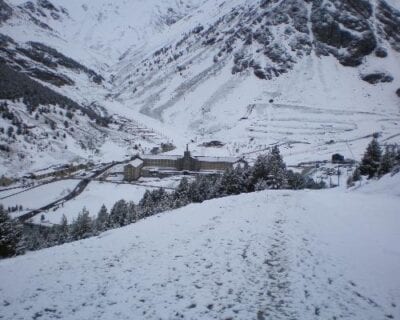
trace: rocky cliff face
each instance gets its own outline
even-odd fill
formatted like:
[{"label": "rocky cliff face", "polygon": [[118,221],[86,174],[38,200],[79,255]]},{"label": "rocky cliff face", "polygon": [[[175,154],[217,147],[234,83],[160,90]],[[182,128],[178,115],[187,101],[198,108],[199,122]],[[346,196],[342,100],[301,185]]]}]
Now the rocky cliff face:
[{"label": "rocky cliff face", "polygon": [[386,45],[390,45],[395,51],[400,51],[400,12],[390,6],[383,0],[379,0],[374,8],[371,1],[363,0],[314,0],[264,0],[251,5],[236,7],[209,26],[198,25],[189,32],[173,46],[166,47],[154,53],[152,64],[162,63],[162,56],[166,57],[167,64],[178,60],[189,51],[198,49],[219,50],[214,57],[215,63],[227,58],[233,59],[232,73],[239,73],[249,69],[253,71],[256,76],[262,79],[270,79],[291,69],[298,59],[314,51],[317,56],[325,55],[333,55],[344,66],[358,66],[362,64],[364,57],[374,53],[379,57],[385,58],[387,51]]},{"label": "rocky cliff face", "polygon": [[[129,105],[144,114],[182,131],[184,135],[199,139],[220,139],[225,142],[248,147],[255,141],[264,147],[265,142],[299,141],[312,144],[317,140],[323,144],[328,134],[333,136],[325,141],[347,140],[349,135],[356,139],[362,135],[359,130],[360,117],[338,119],[350,109],[374,113],[378,110],[391,113],[387,119],[397,117],[399,101],[396,92],[400,84],[399,11],[384,0],[371,1],[337,0],[249,0],[217,3],[210,11],[210,15],[190,24],[174,39],[143,56],[133,50],[125,55],[114,68],[113,98]],[[375,120],[362,127],[367,130],[386,130]],[[339,129],[338,122],[353,121],[351,127]],[[336,109],[342,110],[329,116]]]},{"label": "rocky cliff face", "polygon": [[[271,79],[292,69],[298,60],[313,53],[319,56],[333,56],[344,66],[356,67],[361,65],[365,57],[373,54],[378,57],[385,58],[389,47],[400,53],[400,12],[383,0],[248,0],[238,1],[228,7],[224,1],[218,1],[214,6],[219,12],[203,23],[193,25],[196,9],[207,10],[209,2],[205,0],[195,6],[188,1],[187,8],[193,12],[170,7],[158,8],[159,16],[151,18],[156,25],[172,26],[178,21],[188,28],[182,36],[177,35],[170,43],[153,52],[153,56],[149,57],[150,52],[139,52],[134,48],[121,56],[119,61],[113,61],[120,65],[133,63],[136,65],[123,73],[124,78],[129,71],[129,78],[139,79],[144,75],[148,76],[154,66],[178,64],[178,71],[188,68],[191,53],[203,51],[211,52],[214,65],[229,61],[233,61],[232,74],[250,71],[259,79]],[[53,22],[64,20],[74,23],[62,1],[36,0],[23,3],[17,9],[45,32],[55,32]],[[24,48],[20,46],[17,50],[36,62],[49,66],[41,57],[49,57],[52,63],[57,59],[60,63],[69,59],[64,54],[33,40]],[[77,62],[71,65],[69,60],[66,66],[87,73],[90,79],[96,83],[102,82],[101,76]],[[51,70],[30,73],[42,79],[53,78],[57,86],[73,83],[66,77],[59,78],[47,76]],[[0,22],[10,18],[13,10],[4,0],[0,0]],[[96,15],[100,22],[107,19],[104,11]],[[90,12],[91,8],[83,4],[85,11]],[[119,10],[119,4],[115,3],[115,10]],[[148,57],[138,61],[138,57]],[[182,2],[179,7],[186,7]],[[105,63],[112,65],[112,60]],[[125,29],[123,35],[129,32]]]}]

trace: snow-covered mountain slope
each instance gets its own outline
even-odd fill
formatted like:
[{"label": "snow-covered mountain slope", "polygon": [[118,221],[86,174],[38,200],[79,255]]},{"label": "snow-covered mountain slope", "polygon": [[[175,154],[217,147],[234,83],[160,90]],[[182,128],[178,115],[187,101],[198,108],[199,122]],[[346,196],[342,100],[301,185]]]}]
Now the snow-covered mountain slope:
[{"label": "snow-covered mountain slope", "polygon": [[348,192],[339,189],[322,191],[270,191],[236,196],[209,201],[152,217],[121,229],[106,232],[97,237],[31,253],[24,256],[0,261],[0,290],[2,301],[0,315],[4,319],[49,318],[78,319],[283,319],[397,319],[400,315],[400,280],[398,272],[400,268],[398,194],[391,192],[390,186],[399,183],[399,174],[381,181],[375,191],[360,189]]},{"label": "snow-covered mountain slope", "polygon": [[[38,148],[23,143],[25,137],[10,139],[5,135],[10,126],[16,132],[20,126],[36,127],[45,132],[47,128],[36,121],[37,115],[31,112],[30,102],[22,85],[16,84],[23,89],[17,95],[11,88],[1,97],[7,104],[7,114],[3,115],[2,127],[4,131],[0,144],[9,146],[11,151],[1,154],[1,174],[24,173],[35,168],[74,159],[86,159],[90,156],[103,160],[118,160],[126,154],[131,155],[136,151],[133,146],[151,147],[164,141],[168,141],[168,137],[149,122],[151,127],[146,126],[139,115],[122,104],[109,98],[111,86],[108,81],[112,76],[108,67],[117,62],[119,57],[130,48],[140,48],[145,51],[147,40],[152,39],[153,35],[174,24],[203,2],[195,1],[145,1],[95,1],[2,1],[0,5],[1,12],[0,27],[0,59],[2,70],[8,76],[2,80],[7,83],[18,82],[18,75],[10,75],[9,66],[16,73],[30,76],[34,80],[56,92],[73,100],[80,107],[95,116],[96,124],[92,121],[86,124],[87,120],[75,115],[75,120],[79,121],[81,130],[88,134],[83,139],[79,136],[66,133],[70,143],[61,142],[60,147],[47,137],[57,132],[46,133],[39,144],[36,134],[28,139],[32,142],[36,139],[38,145],[48,144],[49,148]],[[98,117],[102,117],[100,123],[106,121],[113,124],[107,128],[98,125]],[[49,109],[47,103],[40,101],[38,109]],[[63,119],[59,124],[57,119],[49,119],[59,127],[63,127]],[[7,116],[11,113],[19,120],[18,124]],[[51,108],[59,109],[60,103],[54,105],[54,100]],[[27,119],[22,113],[29,114],[33,119]]]},{"label": "snow-covered mountain slope", "polygon": [[[400,110],[400,3],[396,0],[328,1],[288,0],[205,0],[127,1],[49,0],[19,1],[0,0],[0,58],[2,62],[101,116],[112,117],[116,126],[132,121],[143,129],[160,132],[155,140],[147,141],[135,136],[133,144],[153,145],[164,140],[172,140],[180,149],[192,140],[194,152],[239,155],[264,150],[272,144],[282,145],[284,155],[291,162],[329,157],[332,152],[341,152],[347,157],[359,157],[372,132],[380,132],[385,142],[398,142]],[[111,139],[87,128],[97,142],[95,149],[121,150],[115,154],[132,154],[132,144],[120,143],[130,137]],[[218,139],[225,144],[224,148],[201,148],[202,143]],[[15,142],[13,154],[24,153],[23,145]],[[87,151],[81,150],[79,157],[87,157]],[[80,142],[71,137],[79,149]],[[110,130],[114,135],[120,137],[120,133]],[[19,161],[17,157],[12,157],[12,162]],[[107,153],[98,152],[100,158]]]},{"label": "snow-covered mountain slope", "polygon": [[186,138],[200,142],[218,139],[229,145],[229,151],[240,153],[264,148],[273,143],[286,144],[289,148],[294,147],[293,153],[308,155],[321,151],[328,142],[337,142],[329,147],[329,153],[334,150],[349,153],[348,147],[343,141],[357,140],[375,131],[382,132],[385,139],[399,133],[398,125],[400,100],[395,91],[400,87],[400,61],[398,32],[400,27],[400,13],[383,1],[360,1],[357,6],[351,1],[239,1],[219,4],[218,9],[209,7],[206,12],[218,13],[206,17],[184,33],[180,38],[160,48],[144,60],[141,56],[127,55],[120,61],[116,70],[115,97],[143,113],[157,119],[178,131]]},{"label": "snow-covered mountain slope", "polygon": [[87,0],[40,0],[28,1],[24,0],[10,1],[4,0],[13,8],[14,13],[7,22],[6,26],[2,28],[3,32],[20,41],[27,42],[35,39],[60,50],[67,55],[90,66],[115,63],[129,48],[139,49],[146,45],[154,35],[177,22],[206,1],[180,0],[169,0],[160,2],[156,0],[145,1],[141,0],[120,0],[116,1],[106,0],[91,1]]}]

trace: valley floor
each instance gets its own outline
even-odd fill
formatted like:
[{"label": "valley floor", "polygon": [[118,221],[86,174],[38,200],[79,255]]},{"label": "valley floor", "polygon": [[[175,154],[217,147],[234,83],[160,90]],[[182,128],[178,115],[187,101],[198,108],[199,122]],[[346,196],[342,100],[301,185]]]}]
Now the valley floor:
[{"label": "valley floor", "polygon": [[[0,319],[258,319],[400,319],[400,233],[399,196],[397,191],[389,193],[381,183],[384,193],[371,187],[350,191],[341,190],[307,191],[268,191],[213,200],[158,215],[121,229],[106,232],[97,237],[31,253],[20,257],[0,261]],[[397,187],[400,177],[388,178],[383,183]]]}]

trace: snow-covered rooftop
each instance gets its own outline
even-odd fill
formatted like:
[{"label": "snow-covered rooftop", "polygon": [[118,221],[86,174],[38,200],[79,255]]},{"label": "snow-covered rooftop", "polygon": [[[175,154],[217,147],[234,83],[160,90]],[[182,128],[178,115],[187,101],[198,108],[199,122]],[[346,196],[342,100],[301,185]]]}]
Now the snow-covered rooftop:
[{"label": "snow-covered rooftop", "polygon": [[[203,156],[193,156],[191,157],[200,161],[209,162],[229,162],[234,163],[240,160],[236,157],[223,157]],[[177,160],[183,158],[183,155],[166,155],[162,154],[154,155],[146,154],[140,157],[143,159],[150,159],[171,160]]]},{"label": "snow-covered rooftop", "polygon": [[177,160],[183,157],[180,155],[165,155],[161,154],[155,155],[149,154],[145,154],[140,157],[145,160],[146,159],[152,159],[169,160]]},{"label": "snow-covered rooftop", "polygon": [[137,158],[134,160],[129,162],[129,164],[133,166],[133,167],[137,167],[143,164],[143,160],[139,158]]}]

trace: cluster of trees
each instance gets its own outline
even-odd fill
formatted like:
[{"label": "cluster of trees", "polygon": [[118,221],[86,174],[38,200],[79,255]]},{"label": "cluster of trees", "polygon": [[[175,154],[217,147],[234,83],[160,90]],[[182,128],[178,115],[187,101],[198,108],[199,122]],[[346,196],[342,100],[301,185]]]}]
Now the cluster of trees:
[{"label": "cluster of trees", "polygon": [[16,101],[17,100],[22,99],[29,113],[33,113],[39,106],[58,105],[60,108],[68,110],[72,112],[79,109],[84,114],[86,114],[90,119],[95,120],[99,123],[108,122],[109,118],[104,118],[88,107],[81,106],[72,100],[60,94],[32,79],[28,76],[11,68],[4,63],[0,63],[0,99]]},{"label": "cluster of trees", "polygon": [[367,147],[360,164],[354,171],[352,176],[348,180],[348,185],[351,186],[355,184],[353,182],[360,181],[362,176],[365,176],[369,179],[374,178],[378,178],[392,171],[394,167],[400,165],[400,148],[396,145],[386,145],[383,153],[382,148],[378,141],[377,137],[374,137]]},{"label": "cluster of trees", "polygon": [[[83,115],[87,115],[92,119],[96,119],[96,123],[100,126],[107,127],[111,120],[109,117],[103,117],[98,115],[88,107],[82,107],[71,100],[37,83],[26,75],[21,74],[5,65],[0,65],[0,99],[8,99],[14,101],[21,99],[25,105],[29,114],[34,115],[35,120],[38,120],[42,114],[45,123],[49,125],[54,132],[57,128],[57,123],[44,115],[51,113],[59,114],[66,117],[62,124],[64,128],[72,132],[75,131],[71,123],[79,124],[78,120],[73,118],[79,110]],[[35,139],[35,136],[27,125],[9,105],[7,101],[0,103],[0,116],[7,121],[10,125],[6,127],[0,127],[0,134],[10,139],[16,140],[18,135],[25,135],[30,136]],[[60,133],[56,132],[54,138],[59,137]],[[9,152],[9,150],[2,148],[1,150]],[[66,139],[66,133],[61,134]],[[7,140],[9,144],[13,140]]]},{"label": "cluster of trees", "polygon": [[19,254],[24,253],[22,231],[22,225],[15,220],[10,218],[9,214],[5,211],[2,205],[0,205],[0,257],[6,257],[13,256]]},{"label": "cluster of trees", "polygon": [[[10,121],[13,126],[10,126],[6,130],[3,128],[0,129],[0,133],[4,134],[5,132],[9,138],[15,138],[15,133],[19,135],[28,133],[28,129],[27,125],[22,122],[8,107],[8,103],[7,102],[3,102],[1,103],[0,104],[0,113],[2,118]],[[17,128],[15,132],[13,125]]]},{"label": "cluster of trees", "polygon": [[82,71],[86,73],[91,80],[97,84],[101,84],[104,78],[92,70],[70,58],[62,54],[53,48],[47,46],[41,43],[37,42],[29,42],[30,49],[18,47],[18,51],[22,52],[26,55],[32,59],[41,63],[53,69],[60,65],[65,67],[69,69],[74,69],[78,71]]},{"label": "cluster of trees", "polygon": [[17,205],[13,206],[10,206],[7,208],[7,212],[10,213],[18,211],[22,211],[23,210],[23,206],[21,205]]},{"label": "cluster of trees", "polygon": [[197,203],[216,198],[267,189],[285,189],[321,188],[325,187],[324,182],[316,183],[311,179],[287,169],[279,151],[278,147],[274,147],[268,154],[259,156],[253,166],[239,167],[227,170],[221,175],[199,175],[193,181],[183,178],[177,188],[171,193],[162,188],[151,190],[147,190],[138,204],[121,200],[117,201],[109,212],[103,204],[95,219],[91,218],[89,212],[84,207],[72,224],[68,224],[67,218],[63,216],[60,224],[49,227],[34,226],[26,231],[24,237],[24,247],[29,250],[35,250],[85,238],[96,235],[104,231],[124,226],[164,211],[179,208],[191,203]]},{"label": "cluster of trees", "polygon": [[7,102],[1,102],[0,105],[0,113],[2,118],[5,119],[12,120],[16,117],[15,116],[13,112],[9,110]]}]

